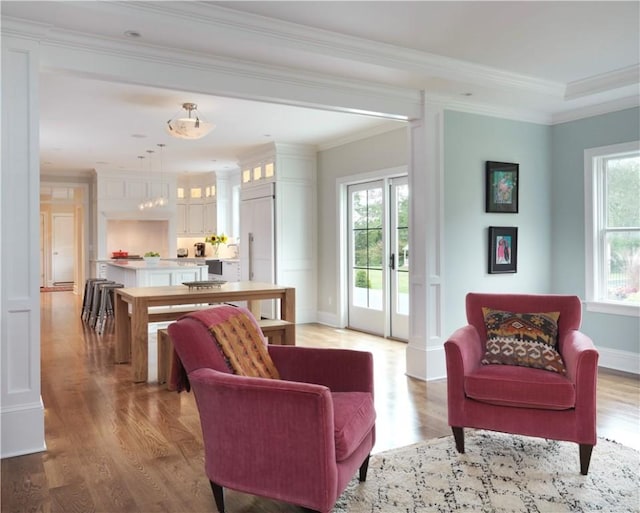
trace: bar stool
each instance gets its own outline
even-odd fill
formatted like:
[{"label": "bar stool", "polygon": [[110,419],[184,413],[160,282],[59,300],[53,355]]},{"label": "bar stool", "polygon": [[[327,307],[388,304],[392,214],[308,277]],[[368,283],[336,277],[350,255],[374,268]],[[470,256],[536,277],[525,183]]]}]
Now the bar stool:
[{"label": "bar stool", "polygon": [[114,281],[106,280],[105,281],[95,282],[93,285],[92,299],[91,304],[88,322],[89,326],[95,329],[97,318],[98,313],[100,305],[101,293],[101,288],[107,285],[116,283]]},{"label": "bar stool", "polygon": [[86,280],[84,288],[82,309],[81,314],[81,319],[84,321],[88,321],[91,309],[92,300],[93,292],[93,285],[97,282],[108,281],[103,278],[90,278]]},{"label": "bar stool", "polygon": [[113,307],[114,301],[113,297],[115,288],[124,288],[124,285],[120,283],[113,283],[111,284],[103,284],[100,288],[100,302],[95,325],[95,329],[99,335],[104,332],[104,328],[106,324],[107,318],[115,316]]}]

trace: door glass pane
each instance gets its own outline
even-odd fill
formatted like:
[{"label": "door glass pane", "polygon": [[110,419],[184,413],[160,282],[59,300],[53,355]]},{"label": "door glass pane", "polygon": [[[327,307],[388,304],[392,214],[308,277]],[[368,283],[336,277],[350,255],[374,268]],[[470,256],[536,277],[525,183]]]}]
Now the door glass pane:
[{"label": "door glass pane", "polygon": [[352,302],[354,306],[379,310],[383,309],[383,299],[382,295],[383,285],[383,236],[382,227],[383,205],[382,187],[352,192],[351,198],[352,242]]},{"label": "door glass pane", "polygon": [[408,184],[395,186],[395,215],[394,219],[395,227],[395,247],[393,251],[396,256],[396,287],[394,291],[396,295],[395,301],[396,313],[405,315],[409,315],[409,231],[408,227],[409,209],[409,191]]}]

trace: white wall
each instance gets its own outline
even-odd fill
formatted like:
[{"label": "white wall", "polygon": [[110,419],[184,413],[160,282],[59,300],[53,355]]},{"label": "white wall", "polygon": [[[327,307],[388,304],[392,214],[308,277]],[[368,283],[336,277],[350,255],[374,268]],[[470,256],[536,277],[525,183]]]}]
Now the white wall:
[{"label": "white wall", "polygon": [[409,137],[405,127],[338,147],[318,152],[318,302],[319,318],[332,323],[339,317],[336,305],[339,293],[337,276],[339,235],[337,193],[337,181],[343,177],[369,173],[375,171],[408,165],[409,152]]}]

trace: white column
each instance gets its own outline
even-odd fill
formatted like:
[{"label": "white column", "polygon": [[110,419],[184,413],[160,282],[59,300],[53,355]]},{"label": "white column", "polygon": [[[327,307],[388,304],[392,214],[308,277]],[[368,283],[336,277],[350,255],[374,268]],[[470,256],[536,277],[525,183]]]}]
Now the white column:
[{"label": "white column", "polygon": [[423,93],[423,109],[421,119],[412,121],[410,127],[410,147],[409,188],[411,192],[410,235],[410,316],[409,339],[406,355],[407,375],[426,380],[444,377],[446,373],[442,333],[443,325],[442,298],[443,233],[443,110],[441,106],[427,104]]},{"label": "white column", "polygon": [[2,170],[0,182],[0,234],[2,242],[0,252],[0,338],[1,358],[0,393],[1,458],[45,450],[44,427],[44,411],[40,393],[40,312],[39,273],[39,136],[38,91],[39,46],[35,41],[2,35]]}]

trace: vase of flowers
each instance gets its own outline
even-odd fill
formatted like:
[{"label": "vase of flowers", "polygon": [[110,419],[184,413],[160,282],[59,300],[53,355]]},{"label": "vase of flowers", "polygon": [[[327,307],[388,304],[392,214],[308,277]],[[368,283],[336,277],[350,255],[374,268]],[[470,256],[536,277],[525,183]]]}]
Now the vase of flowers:
[{"label": "vase of flowers", "polygon": [[213,245],[214,249],[214,256],[218,257],[218,253],[220,244],[224,244],[228,241],[228,237],[223,233],[219,234],[212,234],[206,237],[204,241]]}]

